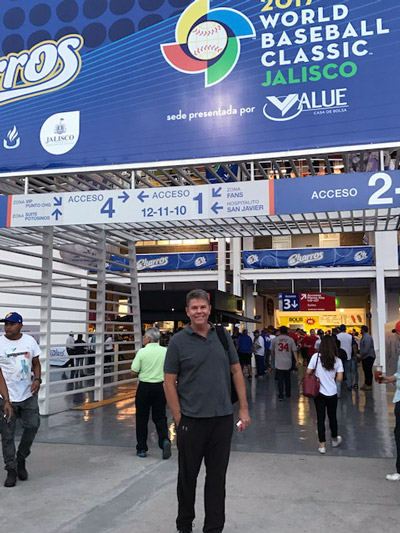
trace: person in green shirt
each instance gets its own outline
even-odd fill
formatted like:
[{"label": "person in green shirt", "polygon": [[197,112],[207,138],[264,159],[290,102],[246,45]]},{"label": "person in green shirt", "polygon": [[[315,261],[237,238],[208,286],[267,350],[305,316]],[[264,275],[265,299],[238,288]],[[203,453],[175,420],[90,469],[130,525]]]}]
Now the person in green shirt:
[{"label": "person in green shirt", "polygon": [[164,375],[164,364],[167,349],[159,344],[161,334],[157,328],[149,328],[146,332],[143,338],[144,348],[140,349],[132,363],[131,369],[134,374],[139,380],[139,384],[136,396],[136,415],[137,457],[146,458],[148,449],[147,443],[148,431],[148,423],[151,409],[152,415],[152,419],[155,425],[158,434],[159,446],[163,452],[162,457],[167,460],[171,455],[171,443],[169,439],[166,412],[166,400],[163,387]]}]

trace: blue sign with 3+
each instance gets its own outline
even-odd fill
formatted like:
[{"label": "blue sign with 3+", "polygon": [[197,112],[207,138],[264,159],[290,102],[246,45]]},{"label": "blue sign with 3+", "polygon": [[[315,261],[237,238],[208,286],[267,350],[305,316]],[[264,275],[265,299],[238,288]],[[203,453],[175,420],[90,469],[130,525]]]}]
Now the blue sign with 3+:
[{"label": "blue sign with 3+", "polygon": [[279,310],[282,311],[292,312],[295,311],[299,311],[299,294],[297,293],[280,293],[279,296]]}]

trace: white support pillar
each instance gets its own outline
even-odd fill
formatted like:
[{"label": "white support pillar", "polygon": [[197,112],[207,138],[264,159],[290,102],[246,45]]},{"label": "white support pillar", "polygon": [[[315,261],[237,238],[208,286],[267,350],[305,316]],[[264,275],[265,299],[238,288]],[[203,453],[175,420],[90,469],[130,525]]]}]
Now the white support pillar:
[{"label": "white support pillar", "polygon": [[252,237],[243,237],[243,250],[246,251],[250,251],[254,250],[254,238]]},{"label": "white support pillar", "polygon": [[385,288],[385,270],[398,270],[398,259],[397,248],[398,240],[396,231],[389,231],[387,232],[375,232],[375,239],[376,276],[376,304],[372,308],[374,341],[378,360],[385,372],[386,366],[385,341],[385,325],[387,321],[387,314]]},{"label": "white support pillar", "polygon": [[397,292],[391,292],[386,294],[387,310],[387,318],[388,322],[395,321],[397,322],[400,318],[399,309],[399,293]]},{"label": "white support pillar", "polygon": [[[245,287],[244,293],[245,297],[245,310],[244,315],[250,318],[254,318],[256,302],[256,298],[253,294],[253,284]],[[252,323],[247,323],[246,326],[250,335],[252,336],[252,334],[256,328],[256,324]],[[253,353],[252,358],[252,368],[256,368],[255,357]]]},{"label": "white support pillar", "polygon": [[226,240],[223,238],[219,238],[218,241],[218,290],[221,291],[226,292],[226,269],[227,271],[226,264]]},{"label": "white support pillar", "polygon": [[371,321],[371,334],[373,339],[377,340],[379,336],[379,329],[377,313],[377,296],[376,279],[371,282],[371,287],[370,291],[371,297],[371,310],[370,308],[372,318]]},{"label": "white support pillar", "polygon": [[96,344],[95,367],[95,382],[94,401],[103,401],[104,385],[104,347],[105,325],[105,311],[106,289],[106,233],[104,229],[99,231],[98,246],[99,254],[97,264],[97,283],[96,306]]},{"label": "white support pillar", "polygon": [[50,394],[50,362],[52,318],[52,289],[53,267],[53,227],[43,229],[43,251],[42,268],[41,289],[40,330],[40,340],[41,354],[40,359],[42,367],[42,384],[39,393],[39,407],[41,415],[48,415],[50,412],[49,398]]},{"label": "white support pillar", "polygon": [[385,288],[385,280],[383,270],[377,269],[376,276],[376,301],[377,305],[375,314],[378,325],[378,337],[374,339],[377,358],[378,363],[383,366],[383,371],[385,372],[386,365],[385,348],[385,335],[386,313]]},{"label": "white support pillar", "polygon": [[[254,318],[255,312],[256,298],[253,294],[253,285],[249,285],[245,287],[244,296],[245,294],[245,310],[244,315],[250,318]],[[256,324],[252,323],[247,324],[247,328],[249,332],[253,332],[256,328]]]},{"label": "white support pillar", "polygon": [[233,293],[235,296],[242,297],[242,286],[240,273],[241,269],[241,238],[231,238],[231,246],[232,254],[231,256],[232,260],[233,282]]},{"label": "white support pillar", "polygon": [[128,243],[129,256],[130,274],[131,281],[130,285],[132,305],[132,318],[134,333],[135,355],[142,346],[141,314],[140,307],[140,300],[137,268],[135,243],[132,241]]}]

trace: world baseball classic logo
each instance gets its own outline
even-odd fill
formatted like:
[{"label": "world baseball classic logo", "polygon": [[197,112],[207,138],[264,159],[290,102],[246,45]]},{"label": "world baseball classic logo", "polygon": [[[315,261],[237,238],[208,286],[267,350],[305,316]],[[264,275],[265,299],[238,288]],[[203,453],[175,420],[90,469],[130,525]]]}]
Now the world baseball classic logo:
[{"label": "world baseball classic logo", "polygon": [[224,8],[210,9],[210,0],[196,0],[186,8],[179,19],[175,33],[175,43],[161,45],[161,49],[165,59],[176,70],[189,74],[205,73],[205,87],[209,87],[217,84],[227,77],[235,67],[240,57],[241,45],[241,39],[255,37],[256,33],[253,25],[246,16],[234,9]]}]

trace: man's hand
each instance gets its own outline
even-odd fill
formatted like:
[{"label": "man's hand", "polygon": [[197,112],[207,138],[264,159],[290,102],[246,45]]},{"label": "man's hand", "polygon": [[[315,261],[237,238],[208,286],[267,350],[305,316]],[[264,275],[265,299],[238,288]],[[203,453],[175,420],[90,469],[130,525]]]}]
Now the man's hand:
[{"label": "man's hand", "polygon": [[40,383],[37,379],[33,381],[31,385],[31,391],[33,395],[34,395],[38,394],[40,387]]},{"label": "man's hand", "polygon": [[396,377],[394,376],[386,376],[382,374],[379,378],[379,379],[378,383],[382,384],[386,384],[395,382],[396,381]]},{"label": "man's hand", "polygon": [[4,415],[8,422],[13,416],[13,408],[10,402],[8,401],[6,402],[4,402]]},{"label": "man's hand", "polygon": [[239,409],[238,414],[239,419],[242,423],[242,431],[246,429],[251,423],[251,421],[248,409],[246,408],[242,408],[244,409]]}]

